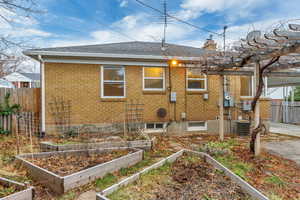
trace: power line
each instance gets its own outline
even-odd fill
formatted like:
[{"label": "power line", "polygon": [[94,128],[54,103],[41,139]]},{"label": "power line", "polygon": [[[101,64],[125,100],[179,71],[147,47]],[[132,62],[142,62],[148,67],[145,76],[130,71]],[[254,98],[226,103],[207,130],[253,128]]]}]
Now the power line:
[{"label": "power line", "polygon": [[[176,20],[180,22],[195,28],[200,30],[214,34],[220,36],[224,35],[210,30],[209,30],[205,28],[200,27],[196,25],[192,24],[191,23],[174,16],[170,15],[171,14],[166,13],[166,17],[167,16]],[[165,13],[162,11],[147,4],[139,0],[134,0],[138,3],[153,10],[157,12],[159,12],[159,13],[164,15]]]}]

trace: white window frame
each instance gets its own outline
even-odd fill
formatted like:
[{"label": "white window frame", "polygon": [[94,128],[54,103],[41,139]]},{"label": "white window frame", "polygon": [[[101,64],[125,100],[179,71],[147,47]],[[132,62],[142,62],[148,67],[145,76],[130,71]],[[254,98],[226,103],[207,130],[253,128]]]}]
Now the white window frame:
[{"label": "white window frame", "polygon": [[[187,124],[187,131],[207,131],[207,121],[188,121]],[[189,124],[192,123],[200,123],[198,122],[203,122],[206,124],[203,126],[193,127],[189,127]]]},{"label": "white window frame", "polygon": [[[126,98],[126,68],[123,66],[101,66],[101,87],[100,85],[101,91],[101,98]],[[104,96],[104,83],[123,83],[124,85],[124,96]],[[124,71],[124,80],[120,81],[112,81],[114,80],[106,81],[104,79],[104,69],[106,68],[110,69],[114,69],[118,68],[118,69],[122,68]]]},{"label": "white window frame", "polygon": [[[151,133],[160,132],[164,132],[164,131],[166,127],[166,123],[164,122],[148,122],[144,124],[144,128],[146,133]],[[147,128],[147,124],[154,124],[154,128],[150,129]],[[163,128],[156,128],[156,124],[162,124],[163,126]]]},{"label": "white window frame", "polygon": [[[165,68],[163,67],[143,67],[143,90],[146,91],[165,91]],[[154,77],[145,77],[145,68],[159,68],[163,69],[163,76],[162,78]],[[145,88],[145,82],[146,78],[148,80],[163,80],[163,88]]]},{"label": "white window frame", "polygon": [[[188,77],[188,73],[189,69],[187,67],[186,72],[187,70],[186,75],[186,90],[189,91],[207,91],[207,75],[205,74],[203,74],[204,78],[190,78]],[[202,80],[204,80],[204,88],[194,89],[196,88],[188,88],[188,81],[190,80],[199,80],[197,81]]]},{"label": "white window frame", "polygon": [[[263,80],[264,78],[264,86],[263,91],[261,95],[262,98],[267,98],[269,96],[268,93],[268,77],[264,77]],[[242,98],[253,98],[255,95],[256,89],[254,81],[254,76],[251,76],[251,78],[252,92],[251,96],[239,96]]]}]

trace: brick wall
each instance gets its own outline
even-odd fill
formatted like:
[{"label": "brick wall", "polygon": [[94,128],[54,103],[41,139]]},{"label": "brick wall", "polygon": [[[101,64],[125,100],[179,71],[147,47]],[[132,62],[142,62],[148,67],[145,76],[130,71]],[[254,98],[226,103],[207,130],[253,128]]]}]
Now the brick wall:
[{"label": "brick wall", "polygon": [[[45,63],[45,70],[46,94],[46,125],[53,124],[54,120],[49,111],[49,102],[51,102],[53,97],[62,97],[66,100],[71,100],[71,124],[95,124],[115,122],[123,122],[124,104],[131,99],[138,99],[145,104],[144,109],[144,120],[150,122],[175,120],[179,121],[182,112],[186,112],[187,120],[193,121],[202,120],[214,120],[218,115],[218,97],[219,83],[218,76],[208,76],[208,100],[203,100],[203,92],[199,93],[194,93],[186,92],[185,87],[186,87],[185,72],[185,68],[172,68],[170,76],[171,77],[172,91],[177,92],[177,104],[169,103],[169,92],[167,89],[170,86],[168,68],[166,71],[166,92],[146,92],[142,90],[142,67],[134,66],[126,67],[126,94],[127,98],[123,99],[100,99],[100,65],[77,64]],[[239,94],[239,77],[230,77],[230,91],[237,97],[236,101],[240,101]],[[270,106],[268,101],[262,101],[262,114],[263,118],[268,118]],[[157,117],[156,112],[158,108],[163,108],[167,109],[167,116],[162,119]],[[232,114],[235,119],[239,114],[237,109],[232,109]]]}]

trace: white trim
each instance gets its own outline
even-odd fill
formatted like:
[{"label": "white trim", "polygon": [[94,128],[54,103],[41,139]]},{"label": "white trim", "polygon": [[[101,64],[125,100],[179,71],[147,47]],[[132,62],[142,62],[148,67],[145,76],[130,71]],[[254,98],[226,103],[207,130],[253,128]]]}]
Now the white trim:
[{"label": "white trim", "polygon": [[46,99],[45,94],[46,96],[45,89],[45,67],[44,62],[41,55],[39,55],[40,64],[41,70],[40,68],[41,74],[40,73],[41,79],[41,94],[42,98],[41,103],[42,103],[41,108],[41,132],[45,132],[46,130]]},{"label": "white trim", "polygon": [[163,67],[168,67],[168,64],[165,62],[145,62],[127,61],[116,61],[98,60],[88,60],[70,59],[44,59],[45,62],[52,63],[68,63],[73,64],[71,63],[86,64],[93,64],[110,65],[114,65],[133,66],[146,66]]},{"label": "white trim", "polygon": [[[146,122],[144,125],[144,132],[149,133],[155,133],[164,132],[166,128],[166,123],[164,122]],[[163,128],[159,128],[147,129],[147,124],[154,124],[155,128],[156,126],[156,124],[162,124],[163,126]]]},{"label": "white trim", "polygon": [[[121,98],[126,98],[126,68],[123,66],[108,66],[102,65],[100,68],[100,90],[101,98],[108,98],[106,99],[114,98],[118,98],[123,99]],[[112,68],[122,68],[124,72],[124,80],[122,81],[106,81],[108,82],[123,83],[124,85],[124,96],[104,96],[104,83],[105,83],[103,74],[104,70],[105,67]]]},{"label": "white trim", "polygon": [[149,59],[164,60],[168,60],[175,59],[185,61],[199,60],[199,57],[191,57],[171,56],[166,56],[150,55],[146,55],[126,54],[121,54],[101,53],[96,53],[76,52],[69,52],[51,51],[33,50],[29,50],[27,51],[23,51],[23,54],[32,56],[37,55],[57,56],[68,56],[87,57],[94,57],[113,58],[124,58],[143,59]]},{"label": "white trim", "polygon": [[[207,121],[188,121],[187,124],[187,131],[206,131],[207,129]],[[193,127],[189,127],[189,123],[200,123],[198,122],[203,122],[206,124],[203,126]]]},{"label": "white trim", "polygon": [[[265,83],[262,93],[261,97],[263,98],[267,98],[268,96],[268,77],[264,77],[263,80],[264,78],[264,83]],[[240,96],[240,98],[253,98],[255,95],[256,90],[255,90],[256,88],[254,84],[255,84],[254,81],[254,76],[251,76],[251,81],[252,89],[251,96]],[[246,77],[248,77],[247,75]]]},{"label": "white trim", "polygon": [[[165,68],[161,67],[143,67],[142,74],[142,79],[143,91],[165,91]],[[162,78],[152,77],[145,77],[145,68],[161,68],[163,71],[163,76]],[[145,79],[149,80],[153,79],[151,80],[163,80],[163,88],[145,88]]]},{"label": "white trim", "polygon": [[[189,69],[187,68],[185,69],[187,70],[186,77],[186,90],[189,91],[207,91],[207,75],[205,74],[202,75],[206,78],[190,78],[188,77],[188,73]],[[190,80],[204,80],[204,89],[200,88],[198,89],[194,89],[188,88],[188,81]]]}]

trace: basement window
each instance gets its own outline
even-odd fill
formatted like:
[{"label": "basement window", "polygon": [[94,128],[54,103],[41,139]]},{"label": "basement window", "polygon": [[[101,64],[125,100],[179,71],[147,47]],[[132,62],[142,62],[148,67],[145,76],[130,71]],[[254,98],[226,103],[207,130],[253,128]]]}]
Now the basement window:
[{"label": "basement window", "polygon": [[161,91],[165,90],[165,70],[164,68],[156,67],[144,67],[143,70],[143,90],[148,90]]},{"label": "basement window", "polygon": [[207,89],[207,76],[204,74],[195,70],[189,69],[187,69],[187,88],[188,91],[206,91]]},{"label": "basement window", "polygon": [[124,67],[109,67],[103,66],[101,69],[101,97],[104,98],[124,98],[125,96],[125,71]]},{"label": "basement window", "polygon": [[188,122],[188,125],[187,130],[190,131],[202,131],[207,130],[207,122],[205,121],[190,121],[192,122]]},{"label": "basement window", "polygon": [[164,127],[164,123],[159,122],[155,122],[153,123],[145,123],[145,130],[148,132],[162,132],[165,126]]}]

